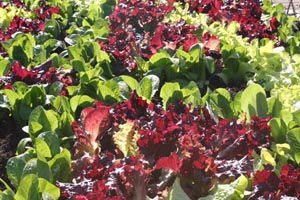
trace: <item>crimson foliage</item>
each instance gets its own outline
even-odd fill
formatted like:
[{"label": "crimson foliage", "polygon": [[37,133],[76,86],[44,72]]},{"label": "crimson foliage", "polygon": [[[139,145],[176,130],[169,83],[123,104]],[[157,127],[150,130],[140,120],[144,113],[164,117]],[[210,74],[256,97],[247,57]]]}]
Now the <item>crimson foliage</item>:
[{"label": "crimson foliage", "polygon": [[[219,123],[215,122],[204,107],[192,109],[181,101],[174,105],[169,104],[169,109],[165,110],[159,105],[153,103],[149,104],[133,92],[129,100],[115,105],[111,110],[112,116],[111,129],[105,128],[106,132],[101,131],[100,136],[101,152],[97,154],[84,156],[74,161],[73,168],[72,183],[58,183],[65,198],[84,199],[98,198],[113,199],[135,199],[147,195],[151,198],[164,196],[166,188],[174,182],[175,177],[180,177],[182,187],[191,199],[196,199],[209,193],[217,183],[227,183],[243,174],[249,176],[254,174],[252,153],[260,153],[261,148],[270,148],[271,143],[270,128],[267,124],[270,118],[253,117],[250,124],[241,123],[235,120],[231,122],[226,119],[220,119]],[[140,137],[137,141],[139,155],[130,155],[125,157],[113,140],[113,135],[118,131],[119,125],[129,121],[135,123],[134,129]],[[73,130],[81,132],[74,135],[86,135],[85,139],[81,140],[81,147],[86,144],[90,148],[89,137],[84,122],[81,127]],[[88,110],[102,112],[107,112],[97,105],[95,109],[85,109],[85,116]],[[77,126],[83,122],[77,122]],[[80,149],[84,154],[84,148]],[[99,118],[90,119],[95,121]]]},{"label": "crimson foliage", "polygon": [[192,45],[198,42],[197,36],[193,34],[194,28],[189,26],[182,22],[173,25],[163,22],[164,17],[174,8],[172,6],[165,4],[159,4],[153,0],[147,1],[138,0],[130,1],[122,0],[118,2],[109,18],[110,24],[110,32],[108,40],[108,43],[101,43],[102,48],[107,52],[112,54],[116,58],[117,62],[120,66],[118,73],[122,73],[126,71],[131,71],[137,68],[137,63],[136,59],[140,57],[147,60],[161,48],[165,48],[176,49],[183,44],[184,50],[188,50]]},{"label": "crimson foliage", "polygon": [[[15,16],[14,17],[7,28],[5,30],[1,29],[0,30],[0,43],[4,41],[11,39],[14,34],[18,32],[27,33],[38,33],[39,31],[43,31],[45,27],[45,21],[46,19],[51,17],[52,14],[56,14],[60,12],[58,7],[52,7],[46,4],[46,1],[41,1],[40,5],[35,10],[31,11],[36,14],[35,18],[34,19]],[[28,10],[23,2],[22,2],[18,0],[15,0],[10,3],[16,7],[20,7],[25,10]],[[7,52],[3,49],[2,45],[0,44],[0,56],[7,56]],[[5,2],[0,2],[0,8],[4,8],[5,9],[9,4]]]}]

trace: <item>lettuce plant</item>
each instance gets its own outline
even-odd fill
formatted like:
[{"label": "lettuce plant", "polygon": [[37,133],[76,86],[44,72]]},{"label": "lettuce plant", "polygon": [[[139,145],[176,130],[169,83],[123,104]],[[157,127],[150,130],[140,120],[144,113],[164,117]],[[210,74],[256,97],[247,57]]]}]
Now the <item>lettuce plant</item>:
[{"label": "lettuce plant", "polygon": [[[82,156],[85,152],[90,154],[74,160],[74,166],[73,183],[57,183],[66,198],[85,198],[98,197],[128,199],[141,195],[141,199],[147,196],[152,198],[161,196],[168,185],[172,185],[176,176],[180,179],[181,187],[192,200],[207,195],[220,183],[225,183],[242,175],[250,176],[254,173],[253,164],[254,160],[252,153],[260,154],[262,149],[271,147],[270,127],[267,125],[268,119],[253,117],[250,124],[226,120],[220,120],[218,124],[212,119],[207,110],[198,108],[192,109],[180,102],[174,105],[170,104],[168,112],[153,103],[148,103],[133,92],[129,100],[117,104],[112,108],[102,106],[97,103],[95,108],[90,107],[83,110],[81,120],[84,125],[80,128],[77,124],[73,124],[77,140],[75,153],[81,152]],[[95,154],[95,148],[93,144],[96,140],[100,142],[99,154]],[[111,115],[104,114],[109,110],[114,116],[109,120],[101,120]],[[230,167],[230,162],[236,162],[235,167]],[[92,114],[99,111],[100,116]],[[80,177],[76,175],[84,170]],[[229,174],[228,170],[233,170]]]}]

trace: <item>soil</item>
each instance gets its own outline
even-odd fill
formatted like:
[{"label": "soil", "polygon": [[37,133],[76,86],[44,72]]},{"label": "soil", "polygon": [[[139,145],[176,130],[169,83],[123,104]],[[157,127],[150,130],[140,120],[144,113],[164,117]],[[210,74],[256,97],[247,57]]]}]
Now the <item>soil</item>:
[{"label": "soil", "polygon": [[[0,178],[2,179],[7,183],[9,183],[6,172],[6,164],[9,158],[13,157],[15,154],[18,143],[25,135],[19,130],[17,130],[17,127],[13,120],[9,119],[5,121],[0,121]],[[0,182],[0,190],[4,190],[5,189],[4,185]]]}]

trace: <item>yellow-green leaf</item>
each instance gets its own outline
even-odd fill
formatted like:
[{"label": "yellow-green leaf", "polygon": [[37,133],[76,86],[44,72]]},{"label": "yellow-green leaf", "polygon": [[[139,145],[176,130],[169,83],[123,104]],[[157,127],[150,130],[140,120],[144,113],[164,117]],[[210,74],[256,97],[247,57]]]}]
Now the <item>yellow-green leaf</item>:
[{"label": "yellow-green leaf", "polygon": [[135,124],[134,122],[127,122],[127,123],[119,125],[119,131],[114,134],[113,137],[114,142],[122,153],[123,153],[125,157],[131,155],[137,155],[138,153],[137,141],[139,138],[139,136],[136,129]]},{"label": "yellow-green leaf", "polygon": [[271,154],[266,148],[262,148],[261,153],[261,161],[263,165],[265,164],[269,164],[275,167],[276,166],[276,162],[274,158],[273,158]]}]

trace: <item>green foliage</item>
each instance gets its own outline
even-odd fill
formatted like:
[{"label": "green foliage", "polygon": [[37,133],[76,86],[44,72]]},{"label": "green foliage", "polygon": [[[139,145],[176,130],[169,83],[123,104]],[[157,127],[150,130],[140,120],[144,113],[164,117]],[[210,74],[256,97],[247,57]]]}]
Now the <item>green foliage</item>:
[{"label": "green foliage", "polygon": [[155,94],[158,90],[160,85],[160,78],[155,75],[147,75],[140,81],[139,86],[137,89],[137,94],[143,97],[149,101],[150,101]]},{"label": "green foliage", "polygon": [[267,115],[268,108],[267,103],[265,91],[260,85],[256,84],[252,84],[243,91],[241,98],[241,107],[244,112],[247,113],[247,118],[249,121],[251,117],[254,116],[266,117]]},{"label": "green foliage", "polygon": [[73,113],[75,113],[75,115],[78,119],[80,113],[82,109],[86,107],[91,106],[93,101],[95,100],[90,97],[86,95],[77,95],[73,97],[70,100],[70,106]]},{"label": "green foliage", "polygon": [[270,121],[270,125],[272,130],[271,134],[273,139],[276,143],[282,143],[286,142],[287,127],[284,121],[280,118],[272,118]]},{"label": "green foliage", "polygon": [[231,98],[231,94],[227,90],[222,88],[218,88],[209,95],[209,103],[213,108],[214,112],[219,116],[223,118],[233,119],[235,115],[233,108],[234,105],[232,104],[234,103]]},{"label": "green foliage", "polygon": [[23,154],[13,157],[8,160],[6,168],[8,177],[11,183],[14,187],[18,187],[19,184],[21,180],[23,172],[23,170],[27,162],[31,159],[35,157],[35,155],[32,151],[28,151]]},{"label": "green foliage", "polygon": [[287,137],[287,142],[290,144],[292,152],[293,152],[292,154],[295,162],[296,162],[297,166],[300,162],[300,128],[295,128],[289,131],[288,130]]},{"label": "green foliage", "polygon": [[60,190],[56,186],[44,179],[37,176],[33,174],[29,174],[22,179],[19,189],[14,197],[16,199],[58,199],[60,196]]},{"label": "green foliage", "polygon": [[38,178],[36,175],[32,174],[29,175],[25,177],[24,178],[20,183],[20,188],[17,192],[15,196],[15,199],[40,199],[39,194],[38,186],[39,184]]},{"label": "green foliage", "polygon": [[167,198],[169,200],[190,200],[190,199],[187,195],[182,188],[180,184],[180,179],[178,178],[177,177],[174,183],[171,188],[171,189]]},{"label": "green foliage", "polygon": [[177,104],[179,100],[184,100],[185,103],[191,103],[192,106],[195,107],[201,104],[201,95],[196,83],[192,81],[187,84],[183,84],[182,88],[178,82],[170,83],[165,83],[162,87],[160,93],[160,97],[162,98],[163,104],[164,109],[167,109],[169,104]]},{"label": "green foliage", "polygon": [[176,83],[166,83],[162,86],[160,95],[163,101],[163,105],[164,109],[167,109],[168,105],[171,104],[175,104],[184,97],[180,89],[180,87],[179,83],[175,82]]},{"label": "green foliage", "polygon": [[18,61],[23,65],[26,66],[30,65],[31,62],[34,56],[34,54],[33,50],[36,45],[36,43],[32,35],[31,34],[27,34],[19,33],[12,39],[6,42],[3,42],[2,44],[5,49],[8,53],[10,57]]},{"label": "green foliage", "polygon": [[52,110],[45,110],[42,106],[38,106],[32,111],[29,117],[29,133],[32,139],[38,136],[41,132],[50,131],[55,131],[58,126],[58,120],[59,118],[57,114]]},{"label": "green foliage", "polygon": [[20,126],[24,125],[28,122],[28,118],[32,110],[38,106],[42,106],[45,105],[46,101],[46,92],[44,88],[45,87],[38,86],[34,86],[30,88],[24,83],[22,82],[15,82],[13,86],[15,90],[3,90],[3,92],[7,98],[8,99],[8,103],[12,114],[12,116]]},{"label": "green foliage", "polygon": [[242,174],[239,178],[229,184],[218,184],[218,185],[214,191],[213,195],[207,195],[209,196],[199,198],[198,200],[234,200],[243,199],[245,195],[246,189],[248,186],[248,179],[243,175]]}]

